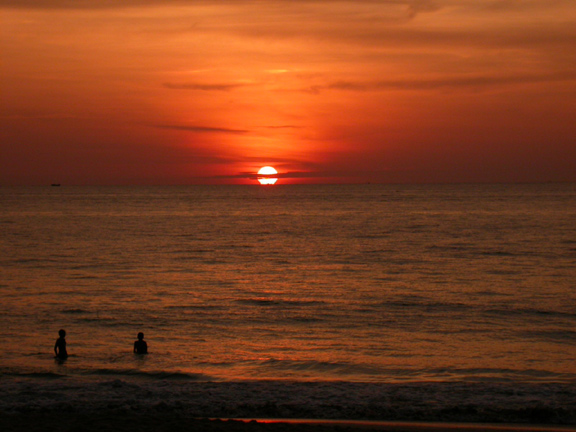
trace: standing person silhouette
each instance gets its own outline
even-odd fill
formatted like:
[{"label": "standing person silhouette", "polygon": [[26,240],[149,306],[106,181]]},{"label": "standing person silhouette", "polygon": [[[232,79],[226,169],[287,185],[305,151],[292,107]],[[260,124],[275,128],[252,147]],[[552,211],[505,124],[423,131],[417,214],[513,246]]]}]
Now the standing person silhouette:
[{"label": "standing person silhouette", "polygon": [[139,332],[137,336],[138,338],[139,339],[134,342],[134,345],[133,352],[139,354],[148,354],[148,350],[146,341],[143,340],[144,336],[143,332]]},{"label": "standing person silhouette", "polygon": [[68,352],[67,354],[65,335],[66,337],[66,331],[62,329],[60,329],[58,333],[59,333],[59,338],[56,340],[54,348],[55,355],[57,359],[64,360],[68,357]]}]

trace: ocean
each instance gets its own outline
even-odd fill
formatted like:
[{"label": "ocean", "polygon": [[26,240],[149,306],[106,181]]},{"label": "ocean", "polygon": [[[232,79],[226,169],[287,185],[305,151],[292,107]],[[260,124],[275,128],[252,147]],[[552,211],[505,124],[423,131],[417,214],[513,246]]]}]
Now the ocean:
[{"label": "ocean", "polygon": [[[294,388],[301,406],[347,393],[373,407],[375,395],[407,388],[404,398],[415,400],[432,391],[441,409],[458,402],[449,395],[480,394],[483,404],[515,392],[552,409],[574,410],[576,375],[576,184],[524,184],[516,185],[314,185],[135,187],[0,187],[0,373],[4,394],[0,409],[9,410],[26,401],[26,388],[66,389],[70,401],[97,385],[105,399],[125,388],[159,392],[161,400],[179,400],[192,389],[228,394],[229,399],[255,391],[270,404],[274,388]],[[62,362],[54,361],[53,345],[61,328],[66,330],[69,358]],[[131,353],[138,332],[143,332],[150,352],[146,357]],[[338,415],[324,406],[313,413],[320,418]],[[55,403],[52,397],[44,397],[38,406]]]}]

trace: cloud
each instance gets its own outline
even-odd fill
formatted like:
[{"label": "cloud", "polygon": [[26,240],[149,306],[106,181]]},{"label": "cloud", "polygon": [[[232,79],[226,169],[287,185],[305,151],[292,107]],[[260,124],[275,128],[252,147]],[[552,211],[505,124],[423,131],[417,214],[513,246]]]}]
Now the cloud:
[{"label": "cloud", "polygon": [[473,88],[517,84],[525,84],[569,81],[576,80],[576,71],[568,71],[552,74],[515,75],[493,76],[470,76],[424,80],[390,80],[366,82],[356,81],[339,81],[323,85],[317,85],[306,88],[305,92],[316,94],[326,90],[335,90],[364,92],[384,90],[430,90],[446,88]]},{"label": "cloud", "polygon": [[[219,34],[218,39],[241,36],[261,41],[265,39],[294,39],[360,47],[364,50],[403,50],[416,47],[420,49],[472,46],[500,49],[510,47],[559,46],[569,51],[576,42],[576,32],[573,25],[574,0],[534,0],[530,1],[506,0],[362,0],[271,0],[267,1],[231,0],[199,0],[194,2],[181,0],[134,0],[127,2],[112,0],[0,0],[0,7],[9,8],[62,9],[122,9],[149,6],[169,8],[177,5],[182,7],[173,9],[179,15],[165,24],[161,15],[154,12],[154,24],[146,29],[167,33],[176,26],[181,34]],[[212,91],[229,91],[246,84],[230,83],[203,84],[199,83],[166,83],[166,88]],[[430,25],[403,25],[418,15],[441,11],[445,11],[438,26],[432,20]],[[540,18],[536,21],[532,18],[536,13]],[[200,23],[191,27],[190,22]]]},{"label": "cloud", "polygon": [[164,1],[152,0],[132,0],[129,2],[122,2],[115,0],[0,0],[0,7],[40,9],[96,9],[119,8],[135,7],[140,6],[166,4],[185,4],[184,0],[168,0]]},{"label": "cloud", "polygon": [[247,84],[230,83],[230,84],[223,83],[219,84],[212,84],[190,83],[175,84],[173,83],[166,83],[162,85],[168,89],[187,90],[215,91],[230,91],[238,88],[247,86]]},{"label": "cloud", "polygon": [[271,129],[297,129],[301,128],[301,126],[291,125],[274,125],[270,126],[266,126],[266,128]]},{"label": "cloud", "polygon": [[[315,172],[301,171],[289,171],[268,176],[281,179],[284,178],[316,178],[331,177],[334,175],[330,173]],[[231,175],[223,175],[215,176],[215,178],[228,178],[232,179],[234,178],[241,179],[256,179],[263,176],[253,172],[242,172],[237,174]]]},{"label": "cloud", "polygon": [[491,11],[515,11],[513,12],[538,10],[543,8],[547,8],[565,5],[569,5],[573,4],[572,0],[534,0],[530,1],[520,0],[493,0],[491,1],[479,2],[475,5],[470,5],[470,7],[476,7],[477,9]]},{"label": "cloud", "polygon": [[408,7],[410,19],[416,17],[419,13],[428,12],[433,12],[442,8],[436,1],[424,0],[416,0],[411,2],[410,1]]},{"label": "cloud", "polygon": [[[351,170],[328,170],[306,171],[292,171],[280,172],[277,174],[266,176],[281,179],[322,179],[345,178],[351,179],[354,178],[362,178],[371,173],[364,170]],[[255,180],[263,176],[253,172],[241,172],[233,175],[220,175],[214,176],[211,178],[230,179],[248,179]],[[381,174],[381,170],[377,172]]]},{"label": "cloud", "polygon": [[[188,0],[131,0],[128,2],[123,2],[116,0],[0,0],[0,7],[17,8],[58,9],[107,9],[111,8],[120,9],[147,6],[184,5],[191,5],[191,3],[198,5],[239,5],[246,4],[253,5],[255,0],[196,0],[192,2]],[[262,5],[269,3],[316,4],[344,3],[359,4],[374,4],[407,5],[411,11],[415,12],[435,10],[437,1],[429,0],[261,0]]]},{"label": "cloud", "polygon": [[174,130],[187,131],[195,133],[213,133],[236,134],[245,134],[250,132],[249,130],[237,129],[224,128],[216,127],[211,127],[192,125],[187,126],[179,125],[156,125],[155,127],[163,129],[170,129]]},{"label": "cloud", "polygon": [[73,120],[86,119],[76,114],[65,114],[50,112],[48,110],[44,110],[25,108],[14,108],[10,109],[6,108],[0,108],[0,119],[19,120],[44,120],[48,121],[69,120]]},{"label": "cloud", "polygon": [[[282,179],[295,179],[316,178],[321,179],[334,178],[344,176],[352,178],[364,175],[364,171],[352,172],[349,170],[327,169],[328,164],[325,162],[330,158],[338,155],[338,153],[327,153],[324,162],[319,162],[292,158],[276,157],[269,158],[255,157],[239,157],[237,162],[250,163],[259,166],[270,165],[275,167],[279,172],[271,177]],[[244,171],[235,174],[215,176],[218,178],[241,179],[250,179],[255,180],[262,176],[257,174],[256,171]]]},{"label": "cloud", "polygon": [[[336,23],[332,26],[317,27],[309,30],[307,36],[318,38],[330,37],[333,43],[357,45],[381,49],[398,50],[417,47],[421,49],[432,47],[440,47],[444,49],[451,47],[474,47],[498,49],[543,46],[563,46],[567,48],[576,44],[576,31],[572,25],[559,23],[547,27],[527,22],[514,26],[509,26],[490,24],[491,17],[486,17],[486,27],[459,28],[453,25],[449,25],[443,28],[422,28],[403,26],[399,27],[389,26],[366,25],[363,29],[360,21],[349,25],[345,23]],[[463,20],[468,16],[462,14]],[[544,22],[552,24],[549,19]]]},{"label": "cloud", "polygon": [[218,165],[227,165],[238,162],[236,158],[225,157],[210,155],[200,155],[192,153],[188,153],[185,158],[180,159],[180,162],[184,161],[188,164],[195,165],[205,165],[209,164]]}]

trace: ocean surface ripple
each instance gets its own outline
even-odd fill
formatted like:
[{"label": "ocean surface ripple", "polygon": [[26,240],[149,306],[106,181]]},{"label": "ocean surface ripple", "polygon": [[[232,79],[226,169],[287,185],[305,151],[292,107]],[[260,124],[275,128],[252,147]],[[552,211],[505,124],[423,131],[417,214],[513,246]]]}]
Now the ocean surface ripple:
[{"label": "ocean surface ripple", "polygon": [[[26,385],[37,386],[48,395],[35,401],[45,407],[104,388],[132,388],[138,394],[160,392],[156,400],[185,398],[197,390],[209,400],[212,390],[238,415],[242,414],[237,392],[247,401],[252,391],[277,408],[277,415],[303,416],[307,406],[320,417],[347,417],[396,418],[408,416],[401,403],[407,397],[425,418],[455,418],[463,412],[445,413],[470,405],[470,419],[490,410],[512,410],[516,416],[533,401],[535,412],[562,420],[573,418],[573,406],[567,402],[576,380],[576,184],[529,184],[523,185],[442,185],[257,186],[0,188],[0,347],[0,371],[7,394],[26,393]],[[59,328],[66,329],[70,357],[64,362],[54,362],[53,347]],[[286,387],[304,395],[301,402],[281,406],[275,389]],[[139,331],[144,332],[151,353],[146,357],[133,356],[131,347]],[[348,393],[357,396],[331,410],[329,401]],[[3,399],[5,409],[18,409],[18,399]],[[117,390],[105,391],[93,403],[102,403]],[[257,414],[265,408],[246,409]]]}]

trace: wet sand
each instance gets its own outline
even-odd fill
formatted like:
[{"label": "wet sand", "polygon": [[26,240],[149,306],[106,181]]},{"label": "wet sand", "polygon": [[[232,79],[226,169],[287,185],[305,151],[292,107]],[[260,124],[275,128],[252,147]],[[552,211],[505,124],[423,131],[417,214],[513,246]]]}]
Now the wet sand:
[{"label": "wet sand", "polygon": [[96,432],[109,431],[126,432],[131,431],[154,432],[189,432],[193,431],[220,432],[350,432],[373,431],[396,432],[517,432],[563,432],[576,431],[576,426],[484,424],[469,423],[393,422],[365,421],[303,420],[269,419],[248,420],[230,419],[204,419],[192,418],[171,413],[155,414],[127,413],[123,414],[113,413],[102,413],[100,416],[70,412],[52,412],[50,413],[22,413],[0,414],[0,430],[7,432],[36,432],[45,431],[72,432]]}]

